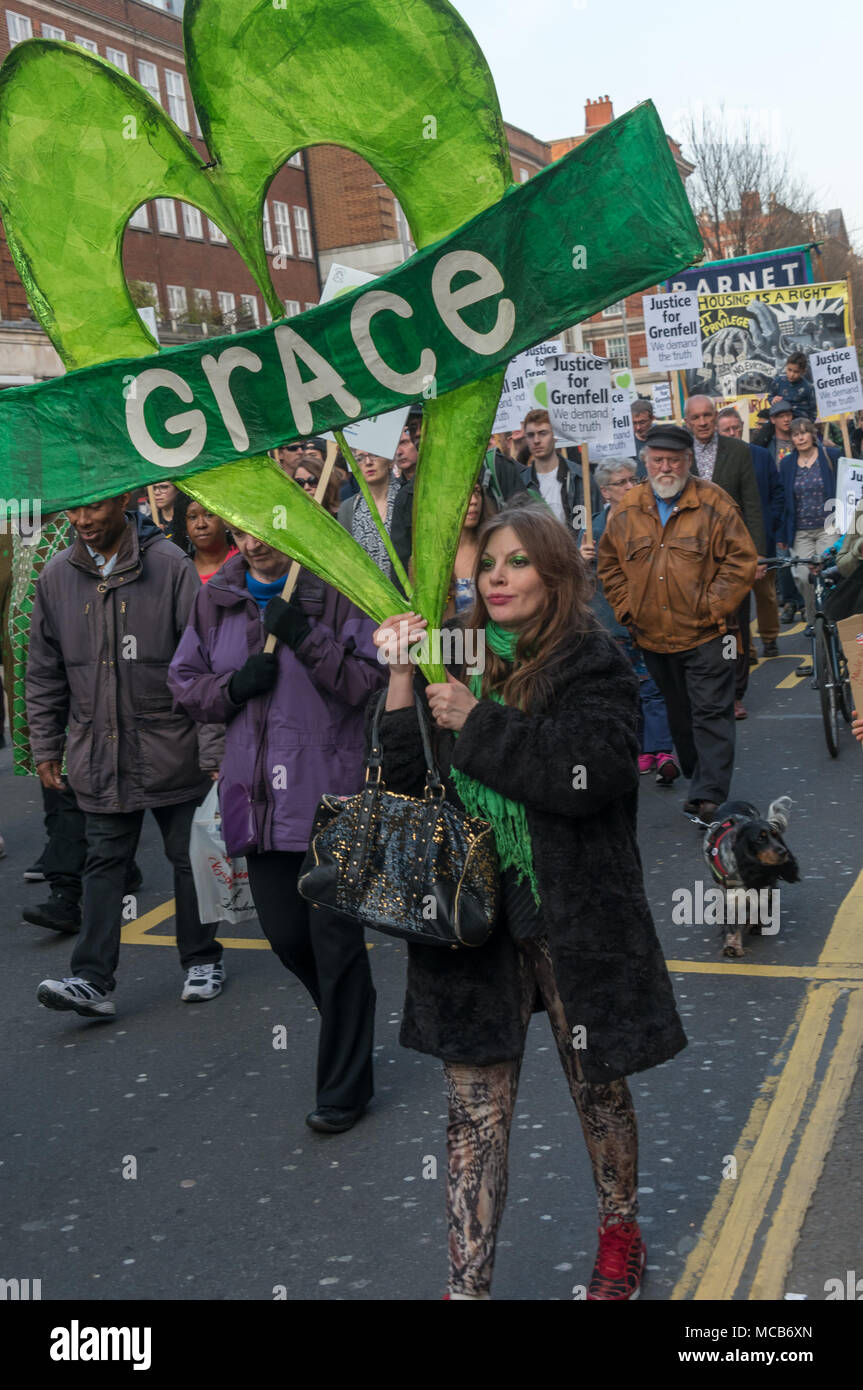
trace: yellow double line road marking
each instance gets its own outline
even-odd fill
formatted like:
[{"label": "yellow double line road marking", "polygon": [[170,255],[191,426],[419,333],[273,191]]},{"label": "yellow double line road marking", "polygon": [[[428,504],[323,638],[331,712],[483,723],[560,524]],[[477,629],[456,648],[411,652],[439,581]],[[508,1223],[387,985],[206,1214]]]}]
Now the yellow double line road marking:
[{"label": "yellow double line road marking", "polygon": [[[796,1017],[775,1060],[773,1072],[753,1106],[735,1151],[739,1178],[723,1180],[696,1244],[671,1299],[726,1300],[741,1296],[751,1299],[780,1299],[802,1223],[830,1147],[852,1083],[863,1042],[863,996],[859,960],[860,931],[863,920],[863,872],[839,908],[817,966],[836,978],[811,978]],[[762,1231],[768,1222],[760,1258],[747,1288],[744,1275]]]}]

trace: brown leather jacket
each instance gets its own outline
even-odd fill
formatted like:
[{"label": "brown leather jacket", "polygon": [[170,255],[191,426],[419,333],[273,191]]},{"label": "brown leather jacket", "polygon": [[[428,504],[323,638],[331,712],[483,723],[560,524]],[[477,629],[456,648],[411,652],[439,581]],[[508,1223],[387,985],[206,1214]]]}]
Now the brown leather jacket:
[{"label": "brown leather jacket", "polygon": [[690,650],[727,631],[727,619],[735,612],[754,582],[757,553],[738,507],[721,487],[691,474],[675,509],[663,527],[649,480],[636,486],[612,509],[598,548],[598,578],[619,622],[627,626],[638,644],[647,650],[668,653]]}]

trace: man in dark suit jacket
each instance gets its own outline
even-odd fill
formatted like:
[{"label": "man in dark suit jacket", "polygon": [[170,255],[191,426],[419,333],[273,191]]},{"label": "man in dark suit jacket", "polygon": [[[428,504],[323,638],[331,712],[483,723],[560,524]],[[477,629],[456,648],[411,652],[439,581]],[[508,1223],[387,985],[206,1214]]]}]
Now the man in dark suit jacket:
[{"label": "man in dark suit jacket", "polygon": [[[765,556],[772,557],[776,551],[776,533],[781,525],[784,511],[784,492],[777,468],[769,451],[750,442],[749,447],[760,497],[766,540]],[[776,590],[776,576],[774,571],[770,571],[756,582],[753,589],[764,658],[778,656],[779,611]],[[729,406],[718,412],[717,429],[722,436],[743,440],[743,422],[735,407]]]},{"label": "man in dark suit jacket", "polygon": [[[720,435],[717,430],[715,402],[709,396],[695,395],[687,400],[684,419],[694,438],[694,472],[724,489],[739,506],[761,562],[766,554],[766,538],[759,493],[750,449],[743,441]],[[735,718],[740,719],[748,717],[741,701],[748,685],[749,665],[749,621],[750,599],[748,594],[737,613],[740,635],[738,645],[735,690]],[[760,562],[755,579],[760,579],[766,571]]]}]

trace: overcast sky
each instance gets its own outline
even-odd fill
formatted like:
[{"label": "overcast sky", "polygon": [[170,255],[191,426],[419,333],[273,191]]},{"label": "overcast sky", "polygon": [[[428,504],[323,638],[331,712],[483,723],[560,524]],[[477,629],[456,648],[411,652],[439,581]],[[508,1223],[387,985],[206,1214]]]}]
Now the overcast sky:
[{"label": "overcast sky", "polygon": [[682,113],[700,104],[733,112],[748,109],[753,127],[790,154],[795,171],[814,192],[818,210],[842,207],[851,240],[863,251],[863,182],[861,178],[861,98],[858,77],[863,51],[863,0],[833,0],[822,6],[807,0],[723,0],[702,5],[665,0],[453,0],[482,47],[496,83],[504,119],[546,140],[584,132],[584,101],[609,94],[617,117],[646,97],[654,101],[669,135],[682,138]]}]

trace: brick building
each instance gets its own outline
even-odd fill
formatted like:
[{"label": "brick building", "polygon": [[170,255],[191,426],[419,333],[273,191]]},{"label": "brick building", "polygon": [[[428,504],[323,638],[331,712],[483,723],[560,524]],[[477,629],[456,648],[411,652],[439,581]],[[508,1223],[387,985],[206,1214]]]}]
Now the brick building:
[{"label": "brick building", "polygon": [[[249,271],[218,228],[196,208],[166,197],[139,207],[127,226],[123,254],[124,266],[136,303],[155,306],[161,342],[173,343],[269,321],[270,315]],[[185,70],[180,0],[164,0],[164,6],[137,0],[9,0],[0,21],[0,60],[21,40],[41,37],[78,43],[129,73],[151,93],[188,137],[205,163],[209,159],[194,109]],[[276,174],[267,195],[263,228],[264,246],[275,253],[270,275],[288,316],[317,304],[320,290],[312,214],[302,153],[297,155]],[[0,385],[13,385],[57,375],[62,369],[56,353],[34,320],[4,237],[0,235]]]},{"label": "brick building", "polygon": [[[331,264],[340,262],[378,275],[402,263],[414,249],[400,205],[370,165],[354,153],[331,146],[320,146],[306,152],[310,190],[315,211],[321,275],[325,280]],[[641,293],[629,297],[624,305],[617,302],[565,334],[568,346],[609,357],[615,367],[632,367],[637,386],[666,377],[648,371]],[[608,96],[586,101],[584,133],[546,142],[505,122],[514,183],[521,183],[575,147],[614,118],[612,103]],[[682,180],[686,179],[694,167],[683,158],[678,143],[669,137],[669,145]]]},{"label": "brick building", "polygon": [[[339,262],[374,274],[383,274],[404,262],[415,249],[406,219],[398,201],[371,166],[356,153],[332,145],[321,145],[305,151],[309,185],[315,216],[321,278],[325,281],[331,265]],[[521,183],[551,161],[549,147],[531,135],[512,126],[504,126],[509,141],[513,180]]]}]

